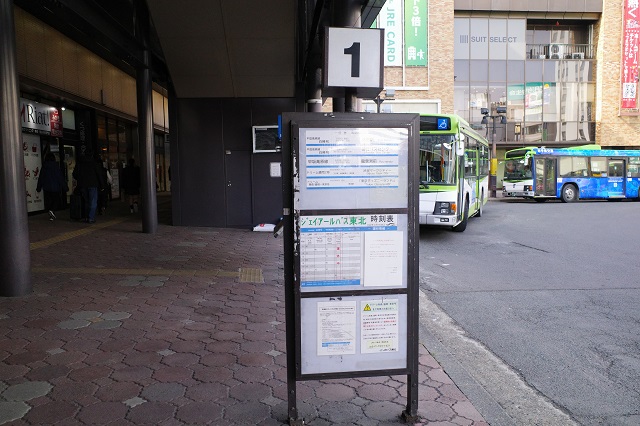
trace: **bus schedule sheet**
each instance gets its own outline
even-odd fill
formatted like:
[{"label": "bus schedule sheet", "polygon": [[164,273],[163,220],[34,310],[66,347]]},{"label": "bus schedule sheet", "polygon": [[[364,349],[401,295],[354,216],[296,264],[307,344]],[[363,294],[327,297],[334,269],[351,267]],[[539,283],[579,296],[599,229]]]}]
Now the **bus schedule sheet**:
[{"label": "bus schedule sheet", "polygon": [[398,139],[394,133],[389,133],[388,129],[374,129],[307,129],[305,146],[306,162],[306,188],[312,189],[365,188],[397,188],[399,183],[399,149],[402,139]]},{"label": "bus schedule sheet", "polygon": [[353,210],[399,208],[406,208],[408,204],[408,142],[409,132],[407,128],[361,127],[337,128],[300,128],[298,132],[300,142],[299,151],[299,165],[294,182],[295,206],[301,210]]},{"label": "bus schedule sheet", "polygon": [[405,271],[403,260],[406,254],[404,247],[405,243],[404,233],[398,227],[399,214],[352,214],[350,215],[325,215],[300,217],[300,265],[301,285],[303,289],[313,288],[354,286],[359,287],[403,287]]}]

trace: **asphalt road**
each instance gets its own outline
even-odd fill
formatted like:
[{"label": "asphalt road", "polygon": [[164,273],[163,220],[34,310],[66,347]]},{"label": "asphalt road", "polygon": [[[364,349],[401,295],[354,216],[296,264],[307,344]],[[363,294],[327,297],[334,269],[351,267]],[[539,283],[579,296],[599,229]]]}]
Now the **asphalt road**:
[{"label": "asphalt road", "polygon": [[[420,287],[429,300],[445,313],[467,338],[485,348],[526,386],[581,425],[640,425],[640,203],[627,201],[613,202],[594,201],[565,204],[558,202],[536,203],[491,200],[480,218],[471,218],[465,233],[457,233],[437,228],[422,228],[420,234]],[[447,354],[472,377],[485,366],[480,356],[465,357],[463,353],[471,351],[454,347],[455,343],[443,334],[438,339]],[[529,413],[528,421],[516,421],[527,410],[519,406],[520,412],[511,410],[511,419],[520,424],[548,424],[529,420],[537,415]],[[491,398],[504,408],[509,404],[510,395],[498,396],[493,389]],[[437,320],[421,319],[438,328]],[[483,379],[473,378],[474,383],[482,383]],[[493,375],[502,374],[499,367]]]}]

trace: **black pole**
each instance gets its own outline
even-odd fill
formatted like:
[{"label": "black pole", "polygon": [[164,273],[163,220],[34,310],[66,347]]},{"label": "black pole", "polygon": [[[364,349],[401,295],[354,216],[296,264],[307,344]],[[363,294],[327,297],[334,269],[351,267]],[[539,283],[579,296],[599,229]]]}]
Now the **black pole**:
[{"label": "black pole", "polygon": [[0,296],[22,296],[32,292],[28,220],[25,196],[26,188],[24,177],[24,159],[22,150],[19,108],[19,88],[17,68],[13,0],[0,0],[0,207]]},{"label": "black pole", "polygon": [[490,195],[493,199],[498,195],[496,194],[497,188],[497,150],[495,138],[496,138],[496,126],[495,121],[497,117],[492,115],[492,138],[491,136],[492,148],[491,157],[492,159],[493,167],[491,167],[490,180]]},{"label": "black pole", "polygon": [[[338,27],[352,27],[359,28],[361,21],[361,2],[358,0],[344,0],[333,3],[332,25]],[[346,88],[344,98],[333,97],[333,112],[355,112],[357,109],[357,97],[354,88]]]},{"label": "black pole", "polygon": [[153,139],[153,119],[152,86],[149,52],[149,16],[144,2],[138,0],[136,10],[136,26],[138,39],[142,42],[144,49],[142,53],[143,63],[137,70],[136,78],[137,98],[138,128],[140,148],[141,188],[142,203],[141,207],[143,232],[152,234],[156,232],[158,227],[157,208],[155,163],[155,149]]}]

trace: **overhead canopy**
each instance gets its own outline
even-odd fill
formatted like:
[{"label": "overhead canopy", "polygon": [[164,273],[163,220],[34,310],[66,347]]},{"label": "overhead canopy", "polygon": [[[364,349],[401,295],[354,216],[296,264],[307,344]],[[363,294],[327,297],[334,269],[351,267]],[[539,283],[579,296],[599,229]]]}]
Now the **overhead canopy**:
[{"label": "overhead canopy", "polygon": [[14,0],[15,4],[113,63],[132,75],[138,67],[143,66],[142,44],[136,34],[136,5],[139,1],[148,6],[150,19],[149,47],[154,81],[165,87],[170,80],[178,97],[190,98],[243,97],[295,97],[296,79],[304,79],[304,69],[308,58],[322,55],[313,39],[319,37],[321,27],[330,25],[332,4],[336,1],[354,1],[361,6],[361,26],[368,29],[386,0],[239,0]]},{"label": "overhead canopy", "polygon": [[154,23],[177,96],[182,97],[293,97],[295,89],[295,0],[147,0],[151,17]]}]

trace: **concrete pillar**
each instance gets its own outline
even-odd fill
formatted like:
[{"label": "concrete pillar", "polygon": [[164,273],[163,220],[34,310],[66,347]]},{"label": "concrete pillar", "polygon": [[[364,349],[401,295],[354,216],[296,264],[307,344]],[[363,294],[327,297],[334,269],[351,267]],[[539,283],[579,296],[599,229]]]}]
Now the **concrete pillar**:
[{"label": "concrete pillar", "polygon": [[141,176],[141,207],[143,232],[152,234],[157,231],[158,223],[156,185],[155,152],[153,126],[152,80],[151,76],[149,52],[149,18],[145,3],[139,0],[136,4],[136,23],[137,37],[144,46],[143,57],[143,65],[138,68],[136,77],[137,97],[138,127]]},{"label": "concrete pillar", "polygon": [[0,296],[22,296],[32,292],[28,220],[25,195],[24,166],[19,108],[19,88],[17,68],[15,30],[13,4],[13,0],[0,0]]}]

